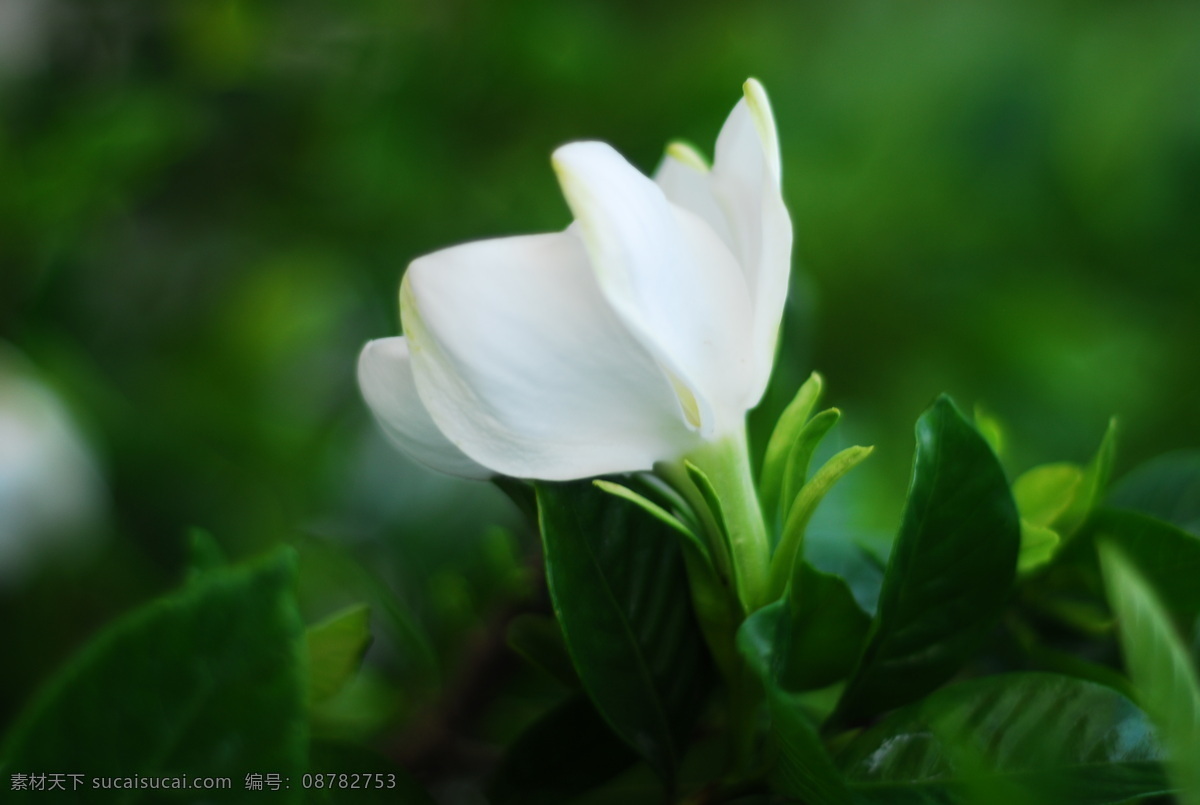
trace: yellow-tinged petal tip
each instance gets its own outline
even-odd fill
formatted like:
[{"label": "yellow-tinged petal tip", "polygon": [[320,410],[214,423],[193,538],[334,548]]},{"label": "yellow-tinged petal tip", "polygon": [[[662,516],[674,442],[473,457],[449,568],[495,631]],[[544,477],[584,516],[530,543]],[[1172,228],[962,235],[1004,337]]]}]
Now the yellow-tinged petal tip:
[{"label": "yellow-tinged petal tip", "polygon": [[754,78],[748,78],[743,85],[744,97],[756,130],[763,145],[765,154],[772,172],[777,180],[781,177],[781,169],[776,126],[772,109],[765,90],[760,82]]},{"label": "yellow-tinged petal tip", "polygon": [[707,173],[711,167],[701,153],[691,144],[681,140],[674,140],[669,143],[666,149],[667,155],[686,166],[702,173]]}]

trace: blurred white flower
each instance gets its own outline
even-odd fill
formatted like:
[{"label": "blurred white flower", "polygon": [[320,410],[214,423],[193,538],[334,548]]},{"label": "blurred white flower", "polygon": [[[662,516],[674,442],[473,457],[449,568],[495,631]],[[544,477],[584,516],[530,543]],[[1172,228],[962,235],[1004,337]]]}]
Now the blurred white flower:
[{"label": "blurred white flower", "polygon": [[48,388],[34,378],[17,355],[0,343],[0,585],[18,582],[50,560],[77,556],[98,532],[105,508],[102,481],[96,463],[60,399]]},{"label": "blurred white flower", "polygon": [[55,18],[59,13],[58,3],[53,0],[0,0],[0,79],[9,76],[21,76],[37,68],[45,57]]},{"label": "blurred white flower", "polygon": [[691,147],[672,143],[652,182],[605,143],[575,142],[556,149],[552,161],[575,221],[567,231],[480,241],[446,249],[413,261],[401,286],[401,317],[406,336],[371,341],[362,351],[357,371],[364,396],[383,428],[401,448],[432,468],[468,477],[509,476],[557,481],[651,468],[656,462],[675,460],[709,443],[743,433],[745,412],[760,400],[771,371],[790,270],[791,224],[781,196],[779,146],[770,106],[761,85],[751,79],[719,135],[711,170]]}]

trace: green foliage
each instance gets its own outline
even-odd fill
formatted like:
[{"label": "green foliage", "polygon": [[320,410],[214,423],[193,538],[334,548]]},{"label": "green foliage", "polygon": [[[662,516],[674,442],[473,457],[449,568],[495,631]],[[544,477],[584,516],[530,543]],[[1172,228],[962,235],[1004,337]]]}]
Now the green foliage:
[{"label": "green foliage", "polygon": [[[276,772],[296,780],[307,768],[307,727],[305,723],[303,633],[294,597],[295,559],[285,550],[248,567],[210,570],[177,593],[135,611],[107,628],[47,684],[4,740],[0,763],[8,773],[32,773],[63,769],[93,777],[232,777],[229,801],[256,801],[263,793],[245,790],[243,780],[248,773]],[[297,802],[303,790],[297,784],[279,800]]]},{"label": "green foliage", "polygon": [[863,653],[834,715],[835,722],[849,722],[911,701],[943,684],[976,652],[996,622],[1008,598],[1013,581],[1020,538],[1016,510],[1003,473],[990,447],[944,396],[918,420],[916,453],[909,495],[901,528],[885,575],[880,600]]},{"label": "green foliage", "polygon": [[371,641],[369,605],[362,604],[352,606],[331,615],[319,623],[308,628],[305,634],[308,662],[308,697],[310,702],[318,703],[335,695],[358,669],[364,655]]},{"label": "green foliage", "polygon": [[1072,504],[1081,491],[1085,471],[1074,465],[1065,463],[1041,465],[1026,472],[1013,481],[1012,490],[1014,499],[1023,519],[1036,526],[1052,527]]},{"label": "green foliage", "polygon": [[[1122,455],[1138,461],[1166,445],[1200,444],[1197,379],[1200,131],[1186,97],[1200,81],[1195,4],[931,3],[915,9],[852,0],[843,4],[467,3],[448,12],[436,5],[186,2],[114,12],[106,4],[23,2],[0,51],[0,339],[23,351],[78,418],[104,476],[111,516],[94,527],[95,550],[63,551],[63,565],[0,591],[0,720],[9,737],[34,733],[24,701],[38,688],[77,695],[91,671],[51,677],[60,660],[123,612],[146,605],[165,621],[187,613],[149,602],[186,573],[189,588],[167,600],[190,607],[251,571],[227,564],[286,543],[319,538],[330,548],[302,578],[298,606],[310,615],[369,600],[382,649],[326,706],[347,699],[370,717],[346,737],[387,750],[454,690],[480,636],[504,634],[494,617],[537,588],[534,534],[494,489],[436,478],[387,451],[354,389],[353,358],[364,340],[396,332],[396,277],[416,254],[478,236],[563,228],[569,222],[546,159],[552,147],[581,137],[605,139],[649,172],[672,135],[709,144],[739,82],[756,73],[770,91],[780,129],[786,196],[796,229],[795,266],[774,380],[751,422],[750,443],[766,451],[758,489],[775,541],[838,410],[816,414],[820,366],[848,417],[839,433],[879,446],[871,459],[824,499],[788,572],[789,595],[748,620],[795,650],[769,703],[784,726],[784,790],[820,799],[795,758],[816,757],[811,734],[837,688],[817,706],[790,691],[847,675],[845,656],[859,639],[865,610],[875,637],[897,629],[897,592],[918,592],[931,617],[957,611],[959,592],[989,587],[969,551],[950,559],[940,540],[887,542],[903,499],[911,417],[938,388],[990,403],[974,420],[994,451],[1020,469],[1052,456],[1083,456],[1111,412],[1123,416]],[[1014,486],[1021,522],[1020,577],[997,636],[956,672],[1063,665],[1064,672],[1121,683],[1093,547],[1097,533],[1123,551],[1200,653],[1195,451],[1150,461],[1102,496],[1113,445],[1109,437],[1066,506],[1044,486],[1041,510],[1020,478]],[[221,617],[228,652],[210,632],[170,633],[153,653],[130,633],[77,660],[141,668],[95,683],[89,711],[43,705],[84,752],[127,756],[117,767],[148,770],[125,722],[215,651],[217,672],[279,652],[244,695],[285,676],[300,704],[308,670],[284,670],[282,656],[306,664],[298,630],[286,647],[266,605],[243,611]],[[739,663],[721,556],[705,556],[702,525],[680,506],[625,478],[613,480],[674,519],[691,593],[666,573],[672,602],[690,596],[709,647],[728,677]],[[561,691],[519,671],[501,679],[462,736],[498,752]],[[242,706],[251,731],[279,735],[302,714],[270,708],[271,695]],[[374,768],[369,752],[312,747],[311,770]],[[506,562],[485,561],[480,534],[499,521],[517,536]],[[231,701],[205,708],[183,738],[200,740],[204,719],[233,718],[241,685]],[[459,782],[476,767],[443,755],[431,778]],[[537,510],[527,481],[497,481],[533,520]],[[514,644],[548,662],[523,622],[513,625]],[[337,557],[368,567],[369,583],[333,572]],[[344,670],[365,634],[354,629],[337,657]],[[989,759],[958,747],[953,762],[968,771]],[[877,561],[892,549],[892,567],[881,599]],[[194,522],[221,536],[183,538]],[[893,677],[882,669],[870,687],[881,692]],[[429,801],[413,783],[400,800]],[[827,729],[829,747],[850,738]]]},{"label": "green foliage", "polygon": [[561,628],[552,617],[531,613],[523,613],[508,623],[506,639],[509,647],[531,664],[541,669],[568,688],[577,688],[581,684],[566,648]]},{"label": "green foliage", "polygon": [[1200,801],[1200,693],[1200,676],[1186,646],[1173,626],[1169,614],[1147,581],[1114,543],[1105,541],[1099,547],[1108,593],[1118,617],[1125,660],[1138,698],[1157,728],[1159,739],[1169,755],[1168,767],[1183,805],[1197,805]]},{"label": "green foliage", "polygon": [[806,562],[799,562],[786,599],[791,620],[789,654],[792,660],[780,671],[779,682],[786,689],[796,691],[822,687],[847,677],[853,671],[871,622],[870,617],[860,609],[844,579],[817,571]]},{"label": "green foliage", "polygon": [[790,468],[794,475],[798,470],[802,479],[812,452],[803,455],[796,452],[800,436],[808,425],[810,417],[821,395],[823,383],[821,376],[814,372],[800,387],[792,401],[784,410],[775,425],[766,448],[759,485],[759,497],[763,510],[769,517],[778,519],[777,513],[781,502],[790,499],[784,493],[785,478]]},{"label": "green foliage", "polygon": [[870,455],[874,448],[855,446],[841,451],[832,457],[806,482],[799,487],[788,509],[779,542],[771,561],[768,594],[768,599],[774,599],[781,595],[793,572],[797,557],[801,555],[805,531],[818,505],[840,479]]},{"label": "green foliage", "polygon": [[1161,754],[1148,719],[1133,703],[1109,688],[1064,676],[1030,673],[1001,675],[950,686],[896,712],[853,739],[838,755],[838,763],[860,803],[945,803],[962,801],[963,790],[1000,787],[1015,795],[1010,801],[1028,801],[1036,797],[1064,805],[1100,805],[1168,791],[1161,767]]},{"label": "green foliage", "polygon": [[770,774],[771,782],[779,791],[819,805],[849,805],[853,799],[821,740],[810,717],[803,710],[798,699],[781,687],[781,674],[786,672],[791,661],[787,642],[788,626],[781,602],[761,610],[746,621],[737,635],[738,647],[765,693],[766,709],[769,717],[768,742],[774,761]]},{"label": "green foliage", "polygon": [[1113,417],[1109,422],[1099,447],[1093,459],[1084,467],[1077,491],[1063,512],[1056,517],[1055,524],[1062,533],[1070,534],[1077,530],[1091,511],[1099,504],[1107,490],[1115,459],[1117,428],[1117,420]]},{"label": "green foliage", "polygon": [[1107,541],[1119,549],[1122,554],[1132,561],[1154,586],[1157,595],[1171,613],[1179,617],[1181,623],[1189,623],[1200,614],[1200,586],[1195,582],[1200,576],[1200,538],[1164,522],[1137,513],[1103,510],[1095,516],[1090,530],[1100,542]]},{"label": "green foliage", "polygon": [[709,682],[708,659],[691,608],[681,550],[676,532],[632,503],[603,492],[587,482],[537,485],[541,530],[545,548],[548,587],[565,642],[587,694],[608,724],[671,785],[682,754],[679,742],[694,719]]},{"label": "green foliage", "polygon": [[499,805],[558,805],[601,785],[634,763],[638,757],[628,745],[616,736],[600,716],[587,696],[577,693],[547,713],[516,740],[507,753],[490,786],[491,801]]},{"label": "green foliage", "polygon": [[1200,536],[1200,450],[1180,450],[1158,457],[1136,468],[1117,483],[1107,498],[1107,505],[1117,508],[1139,511]]}]

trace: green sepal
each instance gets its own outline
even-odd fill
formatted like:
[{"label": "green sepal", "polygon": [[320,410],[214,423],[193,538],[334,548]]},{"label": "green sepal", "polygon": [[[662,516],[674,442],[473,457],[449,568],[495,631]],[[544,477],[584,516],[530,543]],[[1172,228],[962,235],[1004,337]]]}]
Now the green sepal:
[{"label": "green sepal", "polygon": [[801,386],[794,398],[781,415],[769,439],[763,462],[758,490],[763,511],[772,516],[777,512],[782,493],[782,487],[789,457],[800,433],[808,421],[822,393],[823,378],[815,371]]},{"label": "green sepal", "polygon": [[775,514],[779,531],[786,528],[786,524],[801,488],[807,483],[809,467],[814,453],[823,439],[841,419],[841,412],[834,407],[821,412],[812,418],[800,432],[788,457],[778,508]]},{"label": "green sepal", "polygon": [[711,566],[711,556],[707,547],[691,528],[670,512],[637,492],[623,485],[602,479],[597,479],[592,482],[596,487],[607,493],[635,504],[653,517],[671,528],[686,539],[690,549],[696,552]]},{"label": "green sepal", "polygon": [[810,520],[820,502],[839,480],[871,454],[873,447],[854,446],[841,451],[829,459],[811,479],[801,487],[792,503],[777,547],[771,560],[769,575],[768,600],[773,600],[781,596],[793,572],[793,566],[801,552],[805,531]]}]

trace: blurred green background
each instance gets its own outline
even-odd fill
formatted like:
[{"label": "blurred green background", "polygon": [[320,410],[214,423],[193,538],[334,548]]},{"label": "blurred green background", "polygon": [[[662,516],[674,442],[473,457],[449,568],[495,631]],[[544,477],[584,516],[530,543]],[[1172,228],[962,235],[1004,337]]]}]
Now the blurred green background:
[{"label": "blurred green background", "polygon": [[462,240],[559,228],[570,220],[547,161],[552,148],[570,139],[605,139],[650,172],[668,139],[683,136],[708,152],[747,75],[761,78],[775,106],[797,249],[783,348],[770,394],[752,420],[756,443],[808,371],[826,374],[829,402],[844,409],[841,442],[878,445],[843,500],[842,520],[866,531],[890,529],[898,516],[912,451],[912,421],[939,391],[950,391],[966,411],[978,403],[1007,425],[1009,472],[1051,460],[1086,461],[1113,413],[1122,421],[1118,474],[1165,449],[1200,445],[1198,350],[1200,327],[1200,5],[1184,2],[770,3],[351,0],[340,2],[2,0],[0,11],[0,325],[9,373],[51,388],[92,452],[93,517],[17,575],[0,576],[0,724],[7,722],[41,680],[103,622],[179,583],[190,527],[207,528],[235,559],[285,541],[301,548],[304,607],[310,620],[357,599],[375,604],[376,642],[357,698],[328,721],[360,736],[406,714],[456,666],[465,634],[532,587],[529,533],[513,506],[491,487],[439,478],[394,453],[374,427],[354,383],[354,360],[363,341],[398,332],[398,277],[412,257]]}]

